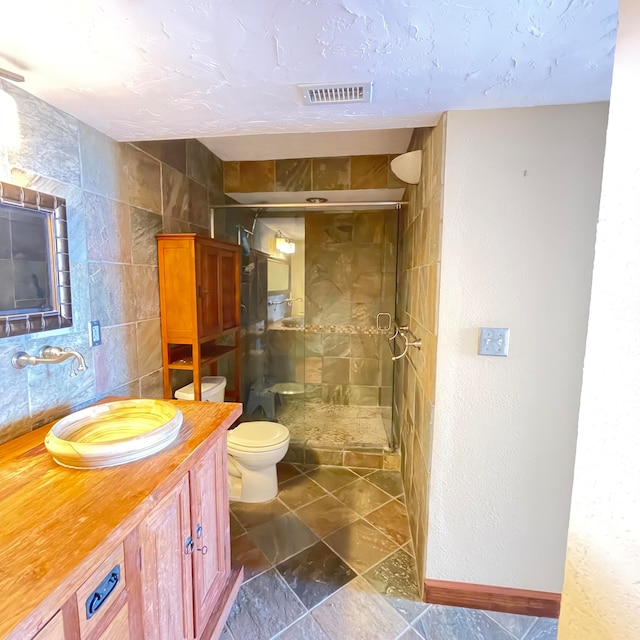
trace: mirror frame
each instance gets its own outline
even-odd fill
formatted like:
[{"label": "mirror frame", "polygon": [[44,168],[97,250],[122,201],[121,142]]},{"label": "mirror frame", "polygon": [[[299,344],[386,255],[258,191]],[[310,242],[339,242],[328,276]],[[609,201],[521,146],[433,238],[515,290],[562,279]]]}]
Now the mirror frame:
[{"label": "mirror frame", "polygon": [[50,253],[53,263],[49,265],[52,278],[52,310],[10,315],[0,314],[0,338],[52,330],[72,326],[71,286],[67,220],[66,213],[66,201],[59,197],[0,181],[0,202],[46,214],[48,218]]}]

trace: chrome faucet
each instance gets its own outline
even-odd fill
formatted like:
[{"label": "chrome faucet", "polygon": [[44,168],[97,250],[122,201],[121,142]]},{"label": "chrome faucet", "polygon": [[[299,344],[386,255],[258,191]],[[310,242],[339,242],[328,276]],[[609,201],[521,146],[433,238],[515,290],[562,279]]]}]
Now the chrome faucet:
[{"label": "chrome faucet", "polygon": [[75,377],[78,371],[84,371],[87,367],[84,357],[77,351],[70,347],[63,348],[57,347],[46,346],[42,348],[39,356],[30,356],[26,352],[22,351],[15,353],[12,358],[12,365],[19,370],[29,365],[46,364],[55,364],[60,363],[72,357],[70,376]]},{"label": "chrome faucet", "polygon": [[290,307],[297,301],[301,301],[303,300],[302,296],[294,299],[290,297],[282,301],[285,302]]}]

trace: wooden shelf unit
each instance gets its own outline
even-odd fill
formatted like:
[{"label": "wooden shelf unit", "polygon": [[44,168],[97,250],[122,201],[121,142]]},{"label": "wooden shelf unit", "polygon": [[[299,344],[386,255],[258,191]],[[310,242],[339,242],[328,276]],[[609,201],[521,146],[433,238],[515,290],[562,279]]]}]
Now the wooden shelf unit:
[{"label": "wooden shelf unit", "polygon": [[[232,354],[234,358],[233,387],[226,394],[225,400],[240,401],[240,370],[241,364],[240,333],[240,246],[194,234],[157,234],[160,290],[164,398],[172,398],[171,370],[193,370],[194,400],[201,400],[201,377],[207,373],[216,375],[218,359]],[[223,338],[233,339],[233,345],[217,343]]]}]

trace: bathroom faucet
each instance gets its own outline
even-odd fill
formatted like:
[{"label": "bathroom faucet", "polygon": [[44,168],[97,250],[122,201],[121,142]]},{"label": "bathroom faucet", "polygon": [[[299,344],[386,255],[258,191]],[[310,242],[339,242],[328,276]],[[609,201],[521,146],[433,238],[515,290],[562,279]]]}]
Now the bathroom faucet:
[{"label": "bathroom faucet", "polygon": [[[29,365],[46,364],[55,364],[60,363],[72,357],[70,376],[75,377],[78,371],[84,371],[87,367],[84,357],[77,351],[70,347],[63,348],[57,347],[46,346],[42,348],[39,356],[30,356],[26,352],[22,351],[15,353],[12,358],[12,364],[16,369],[21,369]],[[75,365],[77,362],[77,369]]]},{"label": "bathroom faucet", "polygon": [[282,301],[285,302],[286,302],[289,307],[292,307],[293,303],[294,303],[297,301],[302,301],[303,299],[302,297],[294,298],[293,298],[290,297]]}]

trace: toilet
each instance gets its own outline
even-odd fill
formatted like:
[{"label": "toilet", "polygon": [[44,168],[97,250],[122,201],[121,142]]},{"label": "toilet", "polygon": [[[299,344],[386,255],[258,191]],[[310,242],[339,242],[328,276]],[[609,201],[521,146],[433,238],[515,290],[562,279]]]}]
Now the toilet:
[{"label": "toilet", "polygon": [[276,465],[285,455],[289,445],[290,435],[288,429],[281,424],[265,421],[243,422],[234,429],[227,431],[229,494],[230,501],[257,503],[268,501],[276,497],[278,488]]}]

